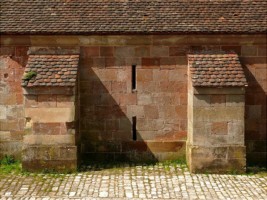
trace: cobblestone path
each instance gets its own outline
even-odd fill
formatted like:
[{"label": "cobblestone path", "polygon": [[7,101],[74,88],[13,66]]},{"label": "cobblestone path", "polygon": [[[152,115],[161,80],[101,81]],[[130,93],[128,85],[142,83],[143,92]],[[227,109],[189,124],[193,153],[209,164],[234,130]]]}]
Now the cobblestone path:
[{"label": "cobblestone path", "polygon": [[101,168],[93,166],[83,172],[75,174],[20,174],[0,175],[0,199],[94,199],[115,199],[178,199],[210,199],[214,200],[219,199],[248,199],[267,200],[267,176],[255,175],[213,175],[209,174],[193,175],[189,173],[187,168],[180,165],[164,165],[158,164],[147,166],[129,166],[125,165],[115,168]]}]

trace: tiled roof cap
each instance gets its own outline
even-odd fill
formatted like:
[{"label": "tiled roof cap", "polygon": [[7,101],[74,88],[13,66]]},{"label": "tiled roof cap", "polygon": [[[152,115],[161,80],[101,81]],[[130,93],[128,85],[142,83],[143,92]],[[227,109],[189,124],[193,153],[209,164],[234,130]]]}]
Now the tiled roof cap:
[{"label": "tiled roof cap", "polygon": [[22,81],[22,87],[47,86],[68,86],[72,87],[75,86],[77,76],[77,72],[79,59],[79,55],[29,55],[28,61]]},{"label": "tiled roof cap", "polygon": [[55,1],[51,0],[1,0],[0,19],[1,24],[0,29],[0,33],[5,34],[141,34],[163,34],[186,33],[259,33],[265,34],[267,29],[267,17],[266,13],[267,1],[263,0],[163,0],[92,0],[88,1],[82,0],[59,0]]},{"label": "tiled roof cap", "polygon": [[213,51],[201,51],[195,52],[188,53],[188,59],[193,87],[228,87],[247,86],[247,83],[244,72],[239,60],[238,56],[235,52]]}]

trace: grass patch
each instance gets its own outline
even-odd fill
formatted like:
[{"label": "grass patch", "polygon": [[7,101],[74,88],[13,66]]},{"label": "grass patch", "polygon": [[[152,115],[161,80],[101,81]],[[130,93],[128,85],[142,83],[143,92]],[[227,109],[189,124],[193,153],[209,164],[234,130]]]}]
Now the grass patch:
[{"label": "grass patch", "polygon": [[17,160],[13,159],[15,158],[11,156],[7,156],[7,155],[1,160],[0,161],[0,174],[18,173],[22,172],[22,170],[21,163]]}]

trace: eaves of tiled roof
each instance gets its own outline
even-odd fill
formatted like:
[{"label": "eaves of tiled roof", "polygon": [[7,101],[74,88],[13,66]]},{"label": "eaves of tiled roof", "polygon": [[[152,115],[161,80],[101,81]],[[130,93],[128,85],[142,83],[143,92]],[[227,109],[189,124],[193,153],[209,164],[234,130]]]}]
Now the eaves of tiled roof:
[{"label": "eaves of tiled roof", "polygon": [[267,27],[267,4],[266,0],[167,0],[91,0],[22,0],[1,0],[0,19],[0,33],[3,34],[183,34],[187,33],[198,34],[212,34],[216,33],[235,34],[247,34],[266,33]]}]

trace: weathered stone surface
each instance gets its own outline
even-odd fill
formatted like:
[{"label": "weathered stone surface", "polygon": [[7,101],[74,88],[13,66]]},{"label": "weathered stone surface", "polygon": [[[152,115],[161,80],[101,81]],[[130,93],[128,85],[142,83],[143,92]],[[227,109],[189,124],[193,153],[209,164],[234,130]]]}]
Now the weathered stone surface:
[{"label": "weathered stone surface", "polygon": [[71,108],[25,108],[25,116],[26,118],[30,118],[34,121],[39,122],[70,122],[74,121],[75,115],[74,109],[73,107]]},{"label": "weathered stone surface", "polygon": [[73,135],[43,135],[37,134],[39,135],[25,135],[23,139],[24,146],[25,145],[56,145],[54,146],[61,145],[68,145],[75,144],[75,136]]}]

